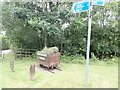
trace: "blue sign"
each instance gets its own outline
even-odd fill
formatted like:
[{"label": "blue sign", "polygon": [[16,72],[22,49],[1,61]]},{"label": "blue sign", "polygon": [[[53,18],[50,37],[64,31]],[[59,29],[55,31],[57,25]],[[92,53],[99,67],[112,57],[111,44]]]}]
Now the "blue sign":
[{"label": "blue sign", "polygon": [[94,0],[93,5],[99,6],[103,6],[105,3],[105,1],[103,0]]},{"label": "blue sign", "polygon": [[88,0],[84,0],[73,4],[72,9],[73,13],[77,13],[81,12],[86,11],[89,9],[89,2],[86,1]]}]

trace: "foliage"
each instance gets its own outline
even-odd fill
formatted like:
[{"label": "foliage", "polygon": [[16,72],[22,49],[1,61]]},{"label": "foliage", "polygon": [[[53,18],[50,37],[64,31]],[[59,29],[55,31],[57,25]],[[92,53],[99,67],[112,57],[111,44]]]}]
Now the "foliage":
[{"label": "foliage", "polygon": [[51,54],[55,53],[59,51],[57,47],[53,47],[47,48],[48,47],[45,48],[41,51],[36,52],[38,53],[42,53]]},{"label": "foliage", "polygon": [[104,61],[108,64],[111,64],[118,63],[118,59],[120,58],[117,57],[113,57],[110,59],[111,58],[106,58],[102,60]]},{"label": "foliage", "polygon": [[91,61],[98,61],[99,59],[99,57],[98,59],[92,51],[91,56]]},{"label": "foliage", "polygon": [[[91,65],[95,65],[100,64],[101,65],[105,65],[118,64],[118,57],[108,58],[101,59],[97,58],[92,52],[92,57],[90,59],[90,63]],[[73,55],[71,56],[63,55],[61,57],[61,62],[66,63],[80,64],[84,64],[82,65],[86,64],[86,58],[85,60],[84,56],[80,55],[75,55],[77,56]]]},{"label": "foliage", "polygon": [[10,46],[7,38],[5,37],[3,37],[2,40],[2,50],[6,50],[10,48]]},{"label": "foliage", "polygon": [[[12,43],[13,41],[13,45],[22,48],[32,48],[40,50],[44,48],[45,47],[51,47],[55,46],[59,48],[61,53],[63,54],[70,55],[77,55],[77,54],[86,56],[86,47],[88,22],[87,16],[88,12],[84,12],[79,14],[74,14],[70,12],[73,3],[63,2],[65,3],[55,2],[43,2],[35,4],[32,2],[13,2],[11,3],[3,3],[3,13],[2,11],[3,17],[3,25],[6,31],[7,31],[7,35],[11,40]],[[106,3],[105,6],[101,7],[96,6],[93,8],[92,15],[92,23],[91,44],[91,58],[92,56],[92,52],[93,52],[95,56],[100,58],[111,57],[111,55],[115,55],[116,56],[120,53],[118,49],[119,36],[118,27],[118,20],[117,22],[118,16],[118,2],[112,2],[110,3]],[[94,60],[96,59],[94,56]]]}]

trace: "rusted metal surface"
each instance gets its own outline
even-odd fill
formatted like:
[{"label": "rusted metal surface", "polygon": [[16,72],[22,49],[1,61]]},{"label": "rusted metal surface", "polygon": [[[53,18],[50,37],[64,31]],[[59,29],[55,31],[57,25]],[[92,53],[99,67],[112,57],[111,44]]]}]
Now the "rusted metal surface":
[{"label": "rusted metal surface", "polygon": [[38,62],[39,64],[49,68],[53,68],[58,66],[60,63],[60,53],[58,52],[56,53],[44,55],[37,55],[36,60],[37,64]]}]

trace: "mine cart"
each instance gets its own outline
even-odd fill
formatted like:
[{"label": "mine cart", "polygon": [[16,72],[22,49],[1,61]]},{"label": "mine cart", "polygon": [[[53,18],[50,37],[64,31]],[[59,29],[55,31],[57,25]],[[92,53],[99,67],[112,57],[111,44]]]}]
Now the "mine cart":
[{"label": "mine cart", "polygon": [[36,62],[43,66],[50,68],[53,68],[58,66],[59,63],[60,65],[60,52],[58,52],[49,54],[43,53],[37,53]]}]

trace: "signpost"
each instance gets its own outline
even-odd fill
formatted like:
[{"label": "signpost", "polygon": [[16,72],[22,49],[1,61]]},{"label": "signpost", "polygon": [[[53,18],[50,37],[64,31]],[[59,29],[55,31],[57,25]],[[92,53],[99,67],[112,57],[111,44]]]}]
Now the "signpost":
[{"label": "signpost", "polygon": [[86,84],[86,87],[88,87],[88,76],[89,64],[89,60],[90,46],[91,30],[91,22],[92,20],[91,13],[93,5],[102,6],[104,5],[104,0],[88,0],[90,1],[86,0],[85,0],[78,2],[73,4],[73,5],[72,9],[73,13],[80,13],[78,12],[88,11],[88,19],[89,17],[88,24],[88,32],[87,43],[87,47],[86,60],[86,82],[85,80]]},{"label": "signpost", "polygon": [[88,34],[87,43],[87,47],[86,60],[86,87],[88,87],[88,73],[89,67],[88,69],[89,65],[89,58],[90,48],[90,44],[91,30],[91,22],[92,20],[91,13],[93,5],[91,4],[93,4],[92,1],[94,0],[89,0],[89,8],[88,19],[89,17],[88,24]]}]

